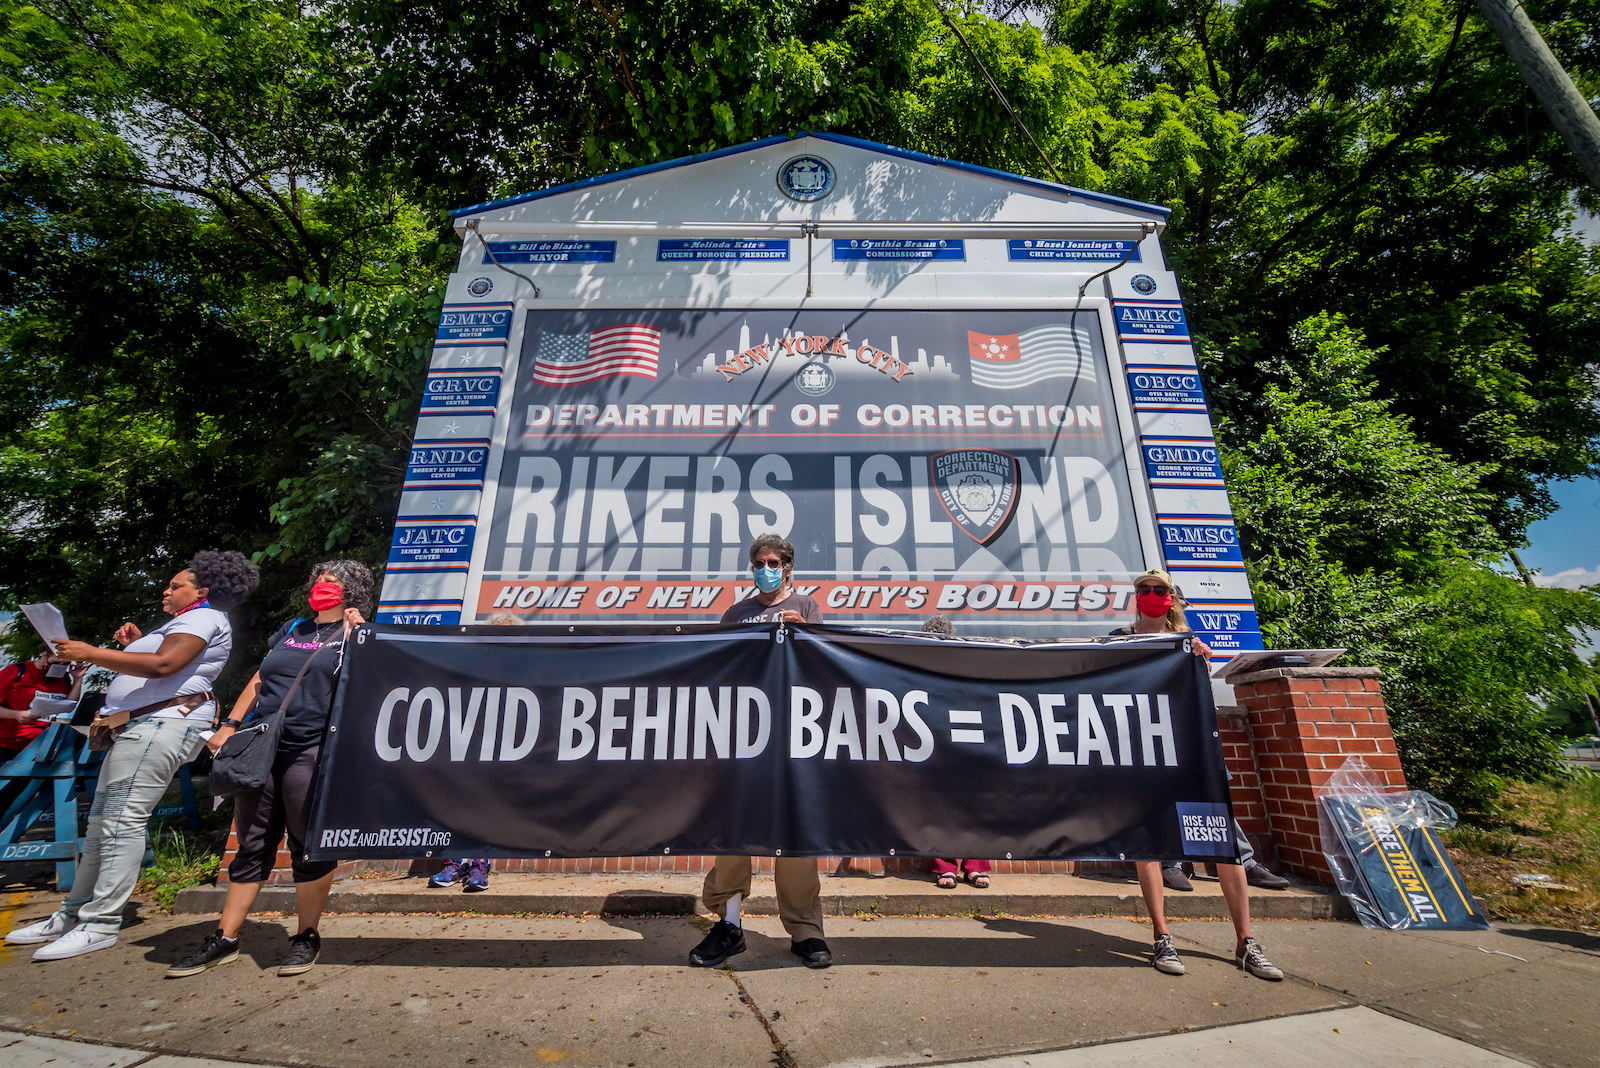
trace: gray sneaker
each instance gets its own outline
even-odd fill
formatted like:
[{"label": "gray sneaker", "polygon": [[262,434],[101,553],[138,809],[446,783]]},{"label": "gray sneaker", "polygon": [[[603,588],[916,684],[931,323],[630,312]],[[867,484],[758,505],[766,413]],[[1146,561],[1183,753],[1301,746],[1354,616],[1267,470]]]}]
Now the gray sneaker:
[{"label": "gray sneaker", "polygon": [[1162,973],[1172,975],[1184,975],[1186,968],[1176,951],[1170,934],[1162,934],[1155,939],[1153,954],[1153,966]]},{"label": "gray sneaker", "polygon": [[1254,864],[1246,868],[1247,885],[1265,889],[1280,890],[1289,888],[1291,884],[1289,880],[1280,875],[1269,870],[1259,864]]},{"label": "gray sneaker", "polygon": [[1240,968],[1252,975],[1266,980],[1279,981],[1284,977],[1283,972],[1268,959],[1257,942],[1252,938],[1246,938],[1242,947],[1236,951],[1236,962]]}]

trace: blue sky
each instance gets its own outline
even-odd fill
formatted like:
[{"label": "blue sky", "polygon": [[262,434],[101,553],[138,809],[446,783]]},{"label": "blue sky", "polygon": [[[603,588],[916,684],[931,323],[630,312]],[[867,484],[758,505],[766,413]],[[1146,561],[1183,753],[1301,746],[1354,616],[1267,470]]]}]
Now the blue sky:
[{"label": "blue sky", "polygon": [[1551,489],[1560,507],[1555,514],[1530,526],[1528,533],[1531,545],[1520,554],[1526,566],[1540,570],[1543,582],[1565,586],[1600,584],[1600,481],[1592,479],[1553,483]]},{"label": "blue sky", "polygon": [[[1520,553],[1525,565],[1540,572],[1537,580],[1540,584],[1572,588],[1600,584],[1600,479],[1552,483],[1550,489],[1560,508],[1552,516],[1531,525],[1528,531],[1530,546]],[[1573,229],[1591,245],[1600,244],[1600,220],[1579,211]],[[1592,653],[1600,650],[1600,634],[1590,634],[1586,647]],[[1600,403],[1600,380],[1596,380],[1595,395]]]}]

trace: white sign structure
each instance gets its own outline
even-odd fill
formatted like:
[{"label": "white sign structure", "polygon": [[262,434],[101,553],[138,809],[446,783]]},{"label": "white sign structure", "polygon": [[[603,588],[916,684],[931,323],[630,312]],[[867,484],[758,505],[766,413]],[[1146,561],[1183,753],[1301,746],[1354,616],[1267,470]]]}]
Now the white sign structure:
[{"label": "white sign structure", "polygon": [[1040,637],[1100,635],[1133,619],[1132,578],[1152,564],[1170,569],[1190,603],[1189,620],[1222,659],[1262,644],[1182,302],[1160,245],[1166,209],[827,133],[758,142],[468,208],[455,214],[464,250],[449,287],[412,450],[378,616],[383,623],[478,623],[494,615],[590,623],[712,619],[754,590],[744,551],[755,534],[777,530],[796,545],[796,582],[833,622],[915,629],[934,612],[951,616],[962,633]]}]

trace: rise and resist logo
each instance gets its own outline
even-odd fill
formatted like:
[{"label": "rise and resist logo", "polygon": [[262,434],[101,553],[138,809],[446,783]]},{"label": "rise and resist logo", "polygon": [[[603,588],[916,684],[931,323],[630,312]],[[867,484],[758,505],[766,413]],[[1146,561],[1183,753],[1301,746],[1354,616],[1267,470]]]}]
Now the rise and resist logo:
[{"label": "rise and resist logo", "polygon": [[320,840],[320,849],[354,848],[417,847],[430,848],[450,846],[453,832],[430,827],[402,827],[367,830],[360,828],[330,828],[323,831]]}]

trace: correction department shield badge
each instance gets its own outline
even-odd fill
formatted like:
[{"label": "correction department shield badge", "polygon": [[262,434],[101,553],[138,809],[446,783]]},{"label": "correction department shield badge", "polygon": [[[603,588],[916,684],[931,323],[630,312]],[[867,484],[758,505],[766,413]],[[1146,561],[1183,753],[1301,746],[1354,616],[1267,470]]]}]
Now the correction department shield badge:
[{"label": "correction department shield badge", "polygon": [[961,448],[936,454],[930,458],[931,481],[941,504],[960,529],[980,544],[986,545],[1000,533],[1010,518],[1014,506],[1019,467],[1015,456],[994,450],[979,448]]}]

